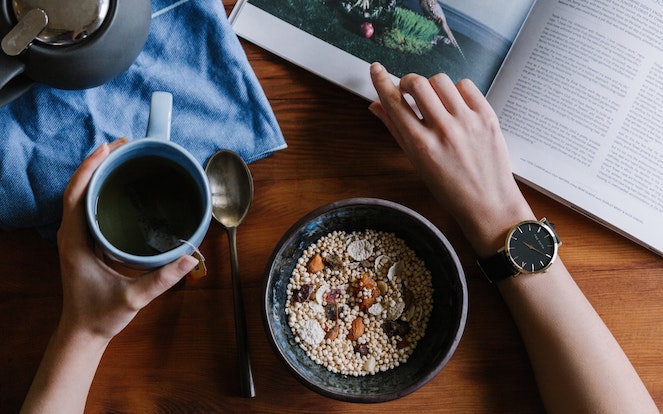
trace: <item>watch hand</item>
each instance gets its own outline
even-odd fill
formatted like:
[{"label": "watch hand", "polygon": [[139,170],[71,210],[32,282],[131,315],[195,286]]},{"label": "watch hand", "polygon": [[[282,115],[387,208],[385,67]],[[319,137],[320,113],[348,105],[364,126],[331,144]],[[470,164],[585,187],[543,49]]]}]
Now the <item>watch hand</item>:
[{"label": "watch hand", "polygon": [[526,242],[524,242],[524,245],[530,249],[533,250],[542,255],[544,255],[546,254],[542,252],[536,248],[532,245]]}]

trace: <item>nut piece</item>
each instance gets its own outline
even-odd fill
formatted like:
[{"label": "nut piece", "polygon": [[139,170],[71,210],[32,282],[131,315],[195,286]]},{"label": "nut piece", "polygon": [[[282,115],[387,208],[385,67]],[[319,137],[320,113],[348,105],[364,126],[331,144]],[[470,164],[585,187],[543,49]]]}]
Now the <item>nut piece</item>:
[{"label": "nut piece", "polygon": [[347,254],[353,259],[358,262],[368,259],[373,253],[374,247],[371,243],[366,240],[361,239],[351,242],[347,247]]},{"label": "nut piece", "polygon": [[368,308],[369,309],[374,305],[376,300],[372,297],[367,297],[369,298],[363,298],[360,303],[360,309],[365,312],[368,312]]},{"label": "nut piece", "polygon": [[334,326],[326,333],[324,339],[328,339],[332,341],[336,339],[338,337],[340,329],[339,326]]},{"label": "nut piece", "polygon": [[358,317],[353,320],[351,328],[348,334],[347,338],[352,341],[356,341],[359,337],[363,335],[364,331],[364,326],[363,319],[362,317]]},{"label": "nut piece", "polygon": [[312,274],[318,272],[324,268],[324,263],[321,255],[320,254],[316,254],[309,262],[307,266],[307,268],[308,272]]},{"label": "nut piece", "polygon": [[364,289],[371,290],[377,287],[375,280],[371,277],[369,273],[364,273],[361,277],[359,284],[360,289]]},{"label": "nut piece", "polygon": [[327,292],[329,289],[329,285],[324,283],[321,287],[320,285],[316,290],[315,296],[315,300],[318,304],[322,304]]},{"label": "nut piece", "polygon": [[387,284],[383,281],[378,281],[377,284],[377,286],[379,290],[381,295],[385,295],[389,290],[389,288]]},{"label": "nut piece", "polygon": [[376,362],[377,362],[374,356],[370,355],[369,355],[366,360],[363,367],[365,371],[370,372],[374,372],[376,366]]},{"label": "nut piece", "polygon": [[379,303],[375,303],[368,308],[368,313],[375,316],[380,316],[384,310],[382,305]]},{"label": "nut piece", "polygon": [[326,265],[333,270],[338,270],[342,268],[343,266],[343,261],[341,257],[334,253],[332,253],[323,259],[323,260],[325,264]]},{"label": "nut piece", "polygon": [[395,263],[389,268],[387,276],[388,280],[391,281],[395,278],[394,277],[398,276],[402,273],[403,269],[403,265],[402,262],[398,261]]},{"label": "nut piece", "polygon": [[303,322],[298,329],[299,336],[304,342],[310,345],[318,345],[324,339],[325,333],[318,321],[309,319]]}]

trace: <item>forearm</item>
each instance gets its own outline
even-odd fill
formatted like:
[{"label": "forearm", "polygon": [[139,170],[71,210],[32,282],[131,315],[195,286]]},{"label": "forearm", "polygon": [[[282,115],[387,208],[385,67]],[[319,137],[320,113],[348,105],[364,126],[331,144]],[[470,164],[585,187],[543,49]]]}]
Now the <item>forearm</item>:
[{"label": "forearm", "polygon": [[44,412],[61,413],[83,413],[88,392],[102,356],[108,344],[108,340],[91,334],[70,330],[60,325],[52,336],[22,408],[21,413],[40,413]]},{"label": "forearm", "polygon": [[[497,116],[481,92],[468,79],[455,84],[444,73],[427,79],[417,75],[404,75],[396,88],[383,66],[374,63],[371,67],[371,76],[380,100],[370,106],[371,111],[383,121],[418,170],[435,196],[454,216],[478,256],[484,258],[494,255],[504,244],[508,230],[520,221],[536,219],[520,192],[513,178],[509,155]],[[659,413],[653,401],[625,355],[605,325],[576,285],[561,261],[557,261],[546,274],[525,275],[498,282],[500,291],[511,310],[525,342],[546,405],[550,413],[614,412],[619,413]],[[415,100],[420,114],[414,113],[404,95],[409,95]]]},{"label": "forearm", "polygon": [[625,354],[604,323],[580,290],[560,260],[545,274],[525,275],[498,283],[500,292],[511,311],[525,343],[535,374],[544,403],[549,413],[581,413],[585,412],[600,413],[659,413],[651,397]]},{"label": "forearm", "polygon": [[[561,260],[557,260],[545,273],[526,274],[500,281],[497,285],[518,327],[528,352],[543,401],[549,413],[660,413],[638,375],[616,340],[575,282]],[[503,245],[505,235],[510,227],[517,222],[536,218],[520,194],[504,200],[505,211],[510,214],[486,215],[487,219],[470,221],[482,230],[472,234],[484,236],[471,239],[473,246],[480,257],[486,257]]]}]

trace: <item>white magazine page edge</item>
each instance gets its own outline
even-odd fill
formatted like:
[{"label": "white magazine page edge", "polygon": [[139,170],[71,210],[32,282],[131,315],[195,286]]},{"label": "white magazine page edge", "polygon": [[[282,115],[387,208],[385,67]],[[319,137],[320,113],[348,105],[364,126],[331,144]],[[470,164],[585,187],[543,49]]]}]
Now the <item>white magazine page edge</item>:
[{"label": "white magazine page edge", "polygon": [[[378,96],[372,84],[369,71],[370,63],[363,60],[323,41],[246,2],[242,4],[237,4],[229,19],[236,34],[241,37],[297,65],[370,101],[377,100]],[[394,81],[398,81],[398,77],[393,77]]]}]

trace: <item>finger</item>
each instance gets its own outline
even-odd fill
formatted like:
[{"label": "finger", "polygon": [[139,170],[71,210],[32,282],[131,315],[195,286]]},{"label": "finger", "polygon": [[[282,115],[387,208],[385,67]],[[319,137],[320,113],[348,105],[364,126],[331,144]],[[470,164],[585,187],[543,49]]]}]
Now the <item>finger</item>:
[{"label": "finger", "polygon": [[423,119],[429,123],[441,121],[442,123],[449,116],[449,112],[441,98],[429,79],[419,75],[413,74],[408,74],[401,78],[399,87],[402,93],[411,95],[422,115]]},{"label": "finger", "polygon": [[379,97],[380,103],[385,112],[393,122],[391,122],[392,128],[396,128],[399,132],[395,135],[404,135],[403,132],[410,130],[416,130],[422,128],[420,120],[399,89],[394,83],[391,77],[384,67],[378,63],[373,63],[370,68],[371,79]]},{"label": "finger", "polygon": [[108,144],[104,143],[96,149],[83,161],[79,167],[72,175],[63,196],[63,216],[61,225],[58,234],[59,238],[64,232],[69,236],[70,241],[74,240],[70,238],[74,235],[76,240],[85,240],[86,236],[86,230],[83,211],[83,200],[91,177],[95,170],[111,151],[127,142],[127,138],[121,138]]},{"label": "finger", "polygon": [[496,116],[493,109],[483,94],[471,80],[467,79],[463,79],[456,85],[457,89],[469,108],[482,114]]},{"label": "finger", "polygon": [[436,93],[448,112],[453,115],[456,115],[461,113],[468,108],[467,104],[456,86],[448,75],[444,74],[437,74],[430,79],[431,84]]},{"label": "finger", "polygon": [[64,193],[64,215],[67,216],[70,211],[78,205],[84,194],[91,176],[101,162],[105,159],[109,152],[108,144],[104,143],[95,150],[91,155],[87,157],[71,177],[67,187]]},{"label": "finger", "polygon": [[131,306],[140,309],[145,306],[157,297],[173,286],[194,268],[199,263],[197,259],[192,256],[186,255],[173,262],[153,271],[140,276],[129,286],[128,299]]},{"label": "finger", "polygon": [[89,181],[92,174],[99,164],[108,154],[109,149],[107,144],[103,144],[94,151],[79,167],[73,174],[65,190],[63,197],[63,215],[61,224],[57,234],[59,248],[64,248],[64,243],[69,243],[71,248],[71,246],[86,242],[85,224],[83,210],[83,198]]},{"label": "finger", "polygon": [[82,199],[84,195],[91,177],[95,170],[108,155],[113,150],[127,142],[127,138],[121,138],[108,144],[105,143],[100,146],[83,161],[79,167],[73,174],[65,191],[64,196],[64,208],[66,212],[78,204]]}]

